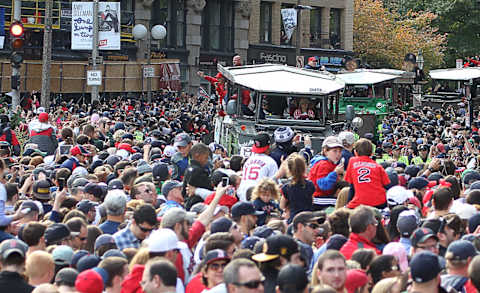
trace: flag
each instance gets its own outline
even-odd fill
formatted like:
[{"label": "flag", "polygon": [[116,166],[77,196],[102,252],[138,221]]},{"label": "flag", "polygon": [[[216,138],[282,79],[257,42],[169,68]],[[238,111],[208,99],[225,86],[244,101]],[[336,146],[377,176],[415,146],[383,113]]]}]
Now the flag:
[{"label": "flag", "polygon": [[203,87],[199,87],[198,89],[197,96],[199,97],[203,97],[203,98],[208,100],[209,98],[210,100],[210,97],[206,91]]}]

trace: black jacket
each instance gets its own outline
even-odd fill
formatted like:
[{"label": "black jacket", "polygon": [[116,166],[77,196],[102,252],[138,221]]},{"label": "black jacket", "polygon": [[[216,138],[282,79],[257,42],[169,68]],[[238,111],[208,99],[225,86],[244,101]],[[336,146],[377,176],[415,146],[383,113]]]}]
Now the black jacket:
[{"label": "black jacket", "polygon": [[20,274],[16,272],[3,271],[1,272],[0,273],[0,292],[7,292],[24,293],[28,293],[32,292],[34,288],[25,281]]},{"label": "black jacket", "polygon": [[183,187],[182,193],[185,199],[185,207],[188,211],[195,203],[203,202],[203,199],[199,196],[195,195],[187,198],[186,191],[187,184],[198,188],[202,188],[212,190],[212,186],[211,181],[210,174],[205,167],[200,165],[198,161],[190,160],[190,163],[184,174]]}]

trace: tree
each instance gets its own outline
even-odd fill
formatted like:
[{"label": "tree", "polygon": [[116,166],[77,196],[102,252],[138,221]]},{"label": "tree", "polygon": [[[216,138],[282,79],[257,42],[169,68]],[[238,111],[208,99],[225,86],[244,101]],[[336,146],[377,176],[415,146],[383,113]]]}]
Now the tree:
[{"label": "tree", "polygon": [[418,12],[425,11],[433,13],[438,16],[433,23],[439,28],[438,32],[447,35],[447,48],[445,52],[445,61],[448,66],[455,66],[455,59],[468,57],[478,55],[480,50],[480,37],[479,33],[480,29],[480,2],[477,0],[397,0],[391,1],[386,3],[388,8],[396,7],[398,12],[403,16],[412,11]]},{"label": "tree", "polygon": [[445,34],[440,34],[437,29],[432,24],[436,17],[435,13],[429,12],[415,12],[409,11],[403,16],[394,9],[389,9],[385,8],[382,1],[376,0],[355,0],[354,21],[354,51],[368,63],[378,67],[385,67],[402,68],[404,57],[407,53],[412,53],[416,54],[421,49],[423,53],[425,61],[425,67],[427,70],[432,67],[440,66],[443,62],[446,39]]}]

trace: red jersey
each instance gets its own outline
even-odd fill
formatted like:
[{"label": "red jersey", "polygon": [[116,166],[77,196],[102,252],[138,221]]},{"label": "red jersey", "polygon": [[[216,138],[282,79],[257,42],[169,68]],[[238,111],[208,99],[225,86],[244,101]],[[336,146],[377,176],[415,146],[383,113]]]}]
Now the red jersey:
[{"label": "red jersey", "polygon": [[360,205],[376,206],[384,204],[386,201],[386,191],[384,187],[390,183],[389,177],[381,165],[380,165],[367,156],[362,156],[350,158],[344,179],[346,181],[353,184],[355,192],[354,197],[348,204],[347,207],[352,209]]},{"label": "red jersey", "polygon": [[[337,165],[333,163],[325,158],[323,158],[314,164],[314,165],[309,172],[308,179],[314,183],[315,187],[315,191],[313,195],[314,197],[325,196],[332,196],[335,192],[335,183],[337,178],[336,174],[330,175],[335,169]],[[324,178],[323,186],[319,186],[319,179],[321,179]],[[330,176],[333,180],[328,180]]]}]

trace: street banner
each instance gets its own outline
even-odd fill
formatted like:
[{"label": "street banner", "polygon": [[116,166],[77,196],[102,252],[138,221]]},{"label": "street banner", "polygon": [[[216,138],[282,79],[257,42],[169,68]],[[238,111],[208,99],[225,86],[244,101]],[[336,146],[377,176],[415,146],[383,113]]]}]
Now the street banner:
[{"label": "street banner", "polygon": [[[100,50],[120,50],[120,2],[99,2],[99,12],[98,16],[99,34],[98,38],[100,43],[98,45]],[[71,26],[72,24],[71,47],[72,50],[92,50],[93,34],[93,2],[72,2],[72,16]]]},{"label": "street banner", "polygon": [[297,25],[297,13],[296,9],[292,8],[287,8],[289,9],[281,9],[281,13],[284,27],[284,29],[287,39],[286,41],[289,42],[294,31]]},{"label": "street banner", "polygon": [[164,64],[160,64],[160,73],[159,77],[160,87],[164,89],[174,90],[175,91],[181,91],[180,70],[179,63],[162,63]]}]

